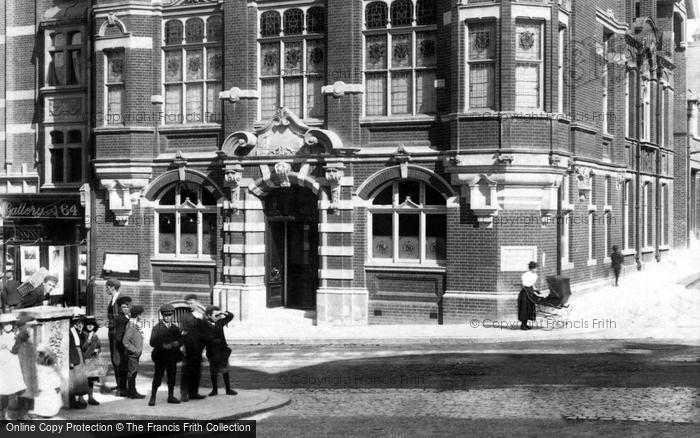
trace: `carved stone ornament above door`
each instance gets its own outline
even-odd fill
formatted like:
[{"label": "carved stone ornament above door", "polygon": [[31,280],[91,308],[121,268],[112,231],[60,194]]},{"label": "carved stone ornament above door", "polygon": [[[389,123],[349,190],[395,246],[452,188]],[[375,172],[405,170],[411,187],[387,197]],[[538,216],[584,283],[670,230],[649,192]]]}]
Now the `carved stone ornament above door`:
[{"label": "carved stone ornament above door", "polygon": [[293,113],[286,108],[282,107],[277,110],[272,117],[265,125],[254,132],[238,131],[226,138],[221,147],[221,155],[231,158],[249,156],[270,157],[311,156],[326,155],[353,152],[357,149],[344,147],[341,140],[334,132],[318,128],[312,128],[307,125]]}]

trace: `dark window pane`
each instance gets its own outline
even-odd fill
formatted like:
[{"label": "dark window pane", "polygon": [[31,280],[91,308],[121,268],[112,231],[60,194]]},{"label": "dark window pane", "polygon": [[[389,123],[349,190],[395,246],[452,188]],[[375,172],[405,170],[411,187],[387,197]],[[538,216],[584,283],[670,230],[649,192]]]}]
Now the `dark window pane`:
[{"label": "dark window pane", "polygon": [[174,213],[161,213],[159,216],[159,252],[163,254],[174,254],[176,249],[175,240],[175,228],[176,222]]},{"label": "dark window pane", "polygon": [[197,254],[197,213],[192,213],[188,214],[180,214],[180,254]]},{"label": "dark window pane", "polygon": [[175,188],[174,186],[170,188],[163,195],[160,200],[160,205],[175,205]]},{"label": "dark window pane", "polygon": [[202,243],[203,248],[202,250],[203,254],[216,255],[216,242],[217,218],[217,214],[203,214],[203,224],[202,228],[203,232]]},{"label": "dark window pane", "polygon": [[411,0],[395,0],[391,6],[391,13],[392,27],[405,26],[412,26],[413,5]]},{"label": "dark window pane", "polygon": [[416,13],[417,17],[417,24],[421,25],[436,24],[436,9],[435,0],[418,0]]},{"label": "dark window pane", "polygon": [[212,194],[213,190],[214,189],[206,187],[202,187],[202,205],[204,205],[213,206],[217,204],[217,199],[213,193]]},{"label": "dark window pane", "polygon": [[63,169],[64,157],[64,149],[52,149],[51,152],[52,181],[54,183],[60,183],[64,182],[64,173]]},{"label": "dark window pane", "polygon": [[187,20],[185,28],[186,38],[186,43],[198,43],[203,41],[204,35],[204,23],[202,19],[197,18],[193,18]]},{"label": "dark window pane", "polygon": [[446,200],[444,196],[439,192],[430,186],[426,185],[425,194],[426,199],[425,202],[426,205],[446,205]]},{"label": "dark window pane", "polygon": [[188,199],[190,203],[197,204],[198,202],[197,187],[191,184],[184,184],[180,186],[180,204],[184,204]]},{"label": "dark window pane", "polygon": [[64,136],[62,131],[51,131],[50,135],[51,139],[51,144],[62,144],[64,141]]},{"label": "dark window pane", "polygon": [[207,21],[207,42],[217,42],[223,40],[223,33],[222,18],[219,16],[211,16]]},{"label": "dark window pane", "polygon": [[178,20],[171,20],[166,23],[165,28],[165,39],[166,45],[173,45],[182,43],[183,35],[183,28],[182,23]]},{"label": "dark window pane", "polygon": [[399,214],[399,259],[407,259],[416,260],[420,257],[419,234],[419,215],[415,214]]},{"label": "dark window pane", "polygon": [[426,215],[426,259],[431,260],[446,260],[446,215],[442,214],[436,214],[434,215]]},{"label": "dark window pane", "polygon": [[399,183],[399,204],[405,203],[410,197],[410,201],[416,204],[420,204],[420,200],[419,191],[420,183],[416,181],[403,181]]},{"label": "dark window pane", "polygon": [[307,12],[307,33],[321,33],[325,32],[325,9],[321,7],[311,7]]},{"label": "dark window pane", "polygon": [[383,28],[387,27],[387,5],[382,2],[376,2],[369,4],[366,8],[366,26],[368,29]]},{"label": "dark window pane", "polygon": [[284,33],[287,35],[292,35],[301,34],[303,30],[303,12],[299,9],[291,9],[284,12]]},{"label": "dark window pane", "polygon": [[82,135],[80,130],[72,130],[68,132],[68,143],[81,143],[82,141]]},{"label": "dark window pane", "polygon": [[67,182],[81,182],[83,178],[82,177],[82,149],[72,148],[68,150],[69,168],[67,178]]},{"label": "dark window pane", "polygon": [[280,32],[281,26],[281,18],[278,12],[274,11],[269,11],[262,14],[260,20],[260,28],[261,36],[278,36]]},{"label": "dark window pane", "polygon": [[375,258],[393,258],[393,239],[392,214],[372,214],[373,239],[372,242],[372,256]]},{"label": "dark window pane", "polygon": [[390,184],[380,192],[375,198],[373,202],[374,205],[387,205],[391,206],[393,203],[393,184]]}]

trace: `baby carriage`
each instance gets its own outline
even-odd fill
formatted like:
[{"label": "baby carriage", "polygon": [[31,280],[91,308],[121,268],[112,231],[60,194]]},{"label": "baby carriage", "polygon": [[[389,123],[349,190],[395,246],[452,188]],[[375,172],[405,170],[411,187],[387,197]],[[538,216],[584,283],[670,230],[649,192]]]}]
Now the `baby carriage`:
[{"label": "baby carriage", "polygon": [[571,306],[567,304],[571,295],[570,284],[570,278],[559,276],[550,276],[545,278],[550,291],[548,297],[541,297],[528,290],[527,295],[529,300],[535,304],[536,308],[536,313],[542,315],[546,318],[557,318],[567,316],[571,311]]}]

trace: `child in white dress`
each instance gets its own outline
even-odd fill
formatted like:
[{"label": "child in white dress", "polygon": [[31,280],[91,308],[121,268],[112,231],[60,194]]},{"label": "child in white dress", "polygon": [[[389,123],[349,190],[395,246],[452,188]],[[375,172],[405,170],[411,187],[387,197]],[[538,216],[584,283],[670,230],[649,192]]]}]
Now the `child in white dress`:
[{"label": "child in white dress", "polygon": [[15,319],[14,315],[8,313],[6,314],[0,314],[0,325],[2,325],[2,329],[0,333],[0,370],[2,370],[2,377],[0,380],[0,416],[5,420],[5,412],[8,407],[10,397],[16,397],[16,395],[26,389],[18,355],[11,353],[16,340],[15,325]]},{"label": "child in white dress", "polygon": [[47,346],[39,346],[37,354],[37,375],[39,391],[34,400],[34,409],[29,413],[35,416],[49,418],[57,415],[62,406],[62,398],[60,392],[62,381],[60,376],[54,367],[55,360],[53,354]]}]

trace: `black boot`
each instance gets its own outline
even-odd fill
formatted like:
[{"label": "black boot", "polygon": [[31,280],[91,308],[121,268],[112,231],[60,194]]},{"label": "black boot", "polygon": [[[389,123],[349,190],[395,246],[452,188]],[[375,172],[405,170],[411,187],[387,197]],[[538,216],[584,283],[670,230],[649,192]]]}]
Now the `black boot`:
[{"label": "black boot", "polygon": [[158,390],[158,386],[154,385],[152,385],[152,389],[150,398],[148,404],[150,406],[155,406],[157,390]]},{"label": "black boot", "polygon": [[135,382],[136,378],[136,373],[135,373],[129,378],[128,379],[128,386],[127,393],[129,398],[136,399],[141,399],[145,398],[145,395],[138,393],[136,390]]},{"label": "black boot", "polygon": [[218,384],[217,377],[218,377],[216,373],[211,373],[210,376],[211,376],[212,390],[209,394],[209,396],[214,396],[218,394],[218,390],[217,388]]},{"label": "black boot", "polygon": [[223,379],[225,384],[226,392],[227,395],[236,395],[238,394],[235,390],[231,389],[230,382],[229,374],[228,372],[223,374]]},{"label": "black boot", "polygon": [[180,400],[174,397],[174,385],[172,386],[168,386],[168,395],[167,402],[170,403],[176,404],[180,403]]},{"label": "black boot", "polygon": [[127,384],[127,378],[125,374],[120,371],[115,377],[116,377],[117,383],[117,395],[121,397],[127,397],[128,395]]}]

